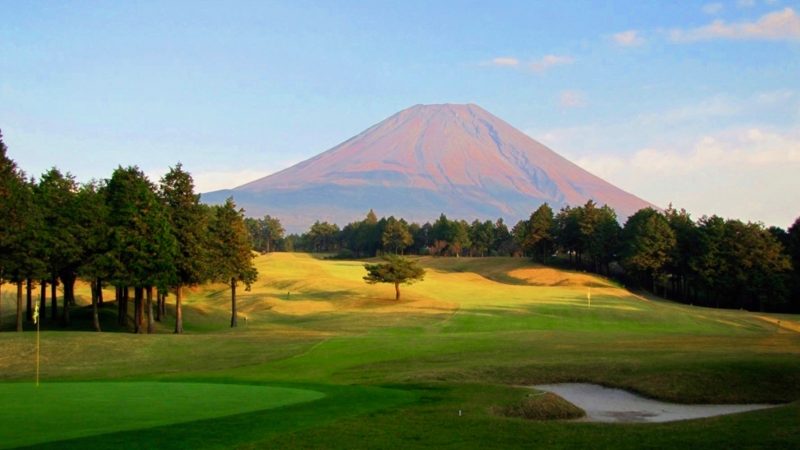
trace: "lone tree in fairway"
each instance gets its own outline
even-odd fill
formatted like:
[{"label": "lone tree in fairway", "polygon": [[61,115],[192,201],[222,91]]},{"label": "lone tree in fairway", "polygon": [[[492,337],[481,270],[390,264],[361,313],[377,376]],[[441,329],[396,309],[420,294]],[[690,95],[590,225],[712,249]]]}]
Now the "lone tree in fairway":
[{"label": "lone tree in fairway", "polygon": [[363,278],[368,284],[385,283],[394,283],[396,295],[395,300],[400,300],[400,295],[399,284],[409,284],[423,280],[425,273],[424,269],[414,261],[406,258],[394,255],[388,255],[383,257],[386,263],[372,264],[365,264],[365,268],[369,274]]}]

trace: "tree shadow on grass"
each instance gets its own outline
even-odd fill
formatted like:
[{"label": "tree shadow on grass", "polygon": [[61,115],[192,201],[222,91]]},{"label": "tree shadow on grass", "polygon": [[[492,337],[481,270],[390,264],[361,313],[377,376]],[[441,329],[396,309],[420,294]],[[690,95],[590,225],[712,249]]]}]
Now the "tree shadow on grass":
[{"label": "tree shadow on grass", "polygon": [[[362,386],[293,385],[288,384],[284,387],[316,390],[325,393],[326,397],[315,401],[259,411],[191,422],[173,424],[144,429],[117,432],[67,440],[50,442],[22,448],[53,449],[140,449],[144,448],[179,449],[232,448],[250,444],[261,449],[259,443],[281,434],[330,423],[343,418],[361,415],[413,402],[420,396],[414,391]],[[281,384],[270,383],[275,387]]]}]

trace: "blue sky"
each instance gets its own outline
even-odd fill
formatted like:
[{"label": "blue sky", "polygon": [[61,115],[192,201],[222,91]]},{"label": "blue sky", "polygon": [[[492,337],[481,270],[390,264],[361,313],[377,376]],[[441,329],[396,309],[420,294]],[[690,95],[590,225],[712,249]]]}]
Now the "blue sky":
[{"label": "blue sky", "polygon": [[11,155],[28,174],[37,175],[54,165],[82,180],[107,177],[116,165],[138,165],[155,179],[178,160],[194,175],[200,190],[232,187],[289,166],[329,148],[398,111],[417,103],[476,103],[598,175],[662,207],[671,202],[695,215],[716,214],[787,227],[800,213],[800,2],[779,0],[680,2],[637,1],[405,2],[264,2],[45,2],[0,0],[0,125]]}]

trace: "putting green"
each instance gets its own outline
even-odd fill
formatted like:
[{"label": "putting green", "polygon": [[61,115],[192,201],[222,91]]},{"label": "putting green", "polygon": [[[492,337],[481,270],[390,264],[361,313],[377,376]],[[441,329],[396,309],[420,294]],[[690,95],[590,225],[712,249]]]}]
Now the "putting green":
[{"label": "putting green", "polygon": [[199,383],[123,382],[42,383],[37,389],[33,384],[13,383],[0,384],[0,449],[126,430],[131,430],[225,416],[273,408],[320,399],[326,395],[317,391],[267,386]]}]

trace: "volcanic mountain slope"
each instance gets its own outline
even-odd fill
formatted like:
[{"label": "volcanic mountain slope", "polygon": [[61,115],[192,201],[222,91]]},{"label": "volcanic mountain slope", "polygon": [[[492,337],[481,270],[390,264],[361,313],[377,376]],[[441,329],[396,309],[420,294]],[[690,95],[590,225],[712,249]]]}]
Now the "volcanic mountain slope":
[{"label": "volcanic mountain slope", "polygon": [[392,116],[328,151],[281,171],[230,190],[217,191],[202,195],[205,202],[218,203],[230,196],[253,217],[267,213],[279,217],[290,231],[302,231],[316,220],[326,220],[340,224],[362,219],[371,207],[380,215],[392,215],[415,221],[433,221],[442,212],[451,218],[478,219],[504,218],[508,224],[527,216],[545,201],[556,210],[565,205],[581,205],[589,199],[613,207],[622,219],[649,203],[616,187],[584,170],[477,105],[436,105],[416,105]]}]

